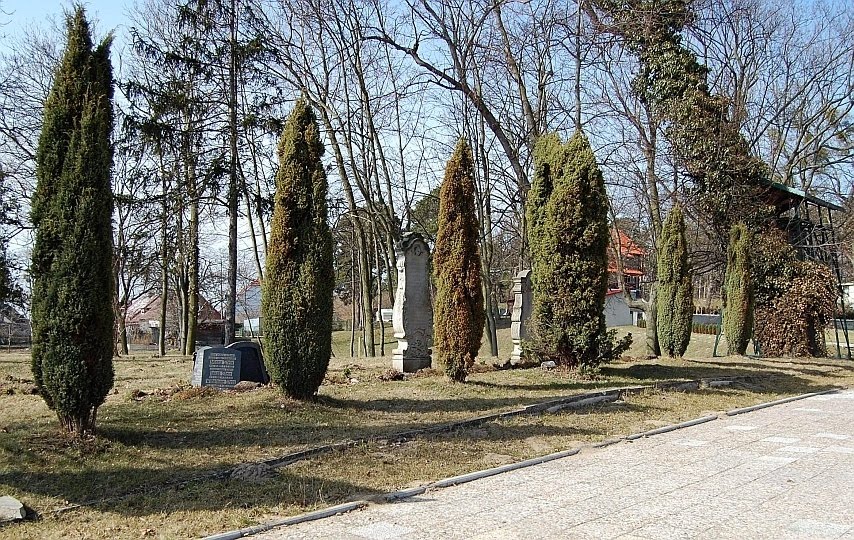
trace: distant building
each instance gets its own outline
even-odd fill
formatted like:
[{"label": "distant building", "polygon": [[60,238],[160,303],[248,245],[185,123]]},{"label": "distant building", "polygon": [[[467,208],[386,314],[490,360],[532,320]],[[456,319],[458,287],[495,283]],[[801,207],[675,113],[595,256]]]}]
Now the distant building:
[{"label": "distant building", "polygon": [[[236,301],[236,314],[235,318],[237,327],[243,329],[243,337],[263,335],[263,319],[261,315],[261,285],[259,280],[255,279],[238,291]],[[341,298],[337,293],[333,293],[333,330],[340,330],[349,328],[352,319],[351,310],[351,303]]]},{"label": "distant building", "polygon": [[7,345],[27,345],[31,343],[31,326],[30,321],[13,306],[7,303],[0,303],[0,343]]},{"label": "distant building", "polygon": [[842,291],[842,301],[846,307],[850,308],[854,306],[854,282],[846,282],[840,284]]},{"label": "distant building", "polygon": [[[246,326],[245,321],[253,319],[258,320],[261,315],[261,285],[258,279],[252,280],[237,292],[235,321],[238,327],[243,323],[244,331]],[[257,326],[254,331],[257,333]]]},{"label": "distant building", "polygon": [[[128,308],[126,328],[129,343],[140,345],[157,345],[159,338],[161,299],[160,295],[153,295],[138,299]],[[221,345],[224,338],[224,319],[221,313],[213,307],[210,301],[200,295],[199,300],[199,311],[196,336],[196,344],[201,345]],[[166,330],[167,346],[178,346],[180,333],[179,316],[180,311],[176,296],[167,298]]]},{"label": "distant building", "polygon": [[643,311],[629,306],[625,296],[622,291],[616,290],[607,292],[604,310],[605,316],[606,327],[637,325],[639,320],[643,318]]},{"label": "distant building", "polygon": [[609,291],[619,290],[619,267],[617,253],[614,248],[619,247],[619,260],[622,264],[622,277],[627,289],[631,291],[636,291],[640,294],[642,281],[645,274],[645,260],[647,252],[636,243],[633,239],[620,229],[613,227],[611,231],[612,241],[609,245],[608,254]]}]

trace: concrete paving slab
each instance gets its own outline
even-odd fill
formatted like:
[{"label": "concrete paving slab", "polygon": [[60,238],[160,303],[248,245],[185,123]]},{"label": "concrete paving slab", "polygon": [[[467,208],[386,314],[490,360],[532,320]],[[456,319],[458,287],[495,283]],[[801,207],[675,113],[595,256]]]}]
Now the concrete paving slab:
[{"label": "concrete paving slab", "polygon": [[849,498],[854,486],[854,391],[846,390],[731,416],[668,433],[619,444],[449,488],[428,491],[415,503],[407,501],[371,506],[359,511],[278,529],[256,536],[260,540],[337,538],[369,540],[471,538],[481,539],[616,538],[627,540],[681,539],[854,539],[854,507]]}]

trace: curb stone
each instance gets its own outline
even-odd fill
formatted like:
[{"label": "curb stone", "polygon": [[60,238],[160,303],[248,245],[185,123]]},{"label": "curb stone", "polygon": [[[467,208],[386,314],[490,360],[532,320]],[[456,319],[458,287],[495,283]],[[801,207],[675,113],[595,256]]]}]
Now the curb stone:
[{"label": "curb stone", "polygon": [[781,399],[770,402],[755,405],[747,407],[739,408],[728,411],[724,414],[728,416],[734,416],[740,414],[746,413],[761,409],[791,402],[816,396],[837,392],[837,389],[831,389],[823,391],[815,392]]}]

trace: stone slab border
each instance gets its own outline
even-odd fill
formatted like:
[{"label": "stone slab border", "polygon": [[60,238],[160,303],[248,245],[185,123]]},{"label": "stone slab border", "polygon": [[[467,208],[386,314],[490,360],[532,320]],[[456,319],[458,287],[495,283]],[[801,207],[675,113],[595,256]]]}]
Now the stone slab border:
[{"label": "stone slab border", "polygon": [[751,412],[757,410],[807,398],[816,396],[835,392],[837,390],[828,390],[795,396],[774,401],[747,407],[734,409],[726,412],[726,416],[734,416],[740,414]]},{"label": "stone slab border", "polygon": [[[518,469],[538,465],[543,463],[576,455],[584,449],[598,449],[625,441],[632,441],[718,420],[721,415],[708,415],[699,418],[617,438],[608,439],[604,441],[492,468],[443,479],[417,487],[383,494],[358,501],[351,502],[254,526],[205,537],[203,540],[235,540],[277,528],[325,518],[363,508],[373,503],[389,503],[402,500],[426,493],[431,490],[444,488],[477,480]],[[725,412],[725,416],[731,416],[820,395],[838,392],[838,388],[810,393]],[[727,380],[732,382],[749,377],[733,377],[724,379],[705,379],[705,381],[716,380]],[[603,393],[617,392],[624,389],[617,389]],[[648,387],[629,387],[633,389],[650,388]],[[710,387],[725,385],[707,385]],[[582,398],[575,402],[583,402]],[[549,411],[548,407],[541,410]]]},{"label": "stone slab border", "polygon": [[[567,409],[578,409],[601,403],[612,402],[628,395],[635,395],[650,391],[693,391],[704,388],[713,388],[754,381],[758,377],[752,376],[719,376],[687,380],[667,380],[648,385],[636,385],[582,393],[532,404],[515,409],[480,416],[464,420],[456,421],[384,435],[367,436],[309,448],[282,456],[257,462],[273,468],[279,468],[320,455],[376,442],[402,443],[426,435],[451,432],[460,429],[476,427],[492,421],[527,415],[555,413]],[[182,488],[193,483],[208,480],[223,480],[229,477],[234,470],[233,468],[214,471],[174,482],[166,483],[155,486],[148,486],[116,496],[86,501],[53,509],[49,513],[56,515],[79,508],[109,502],[116,501],[162,489]]]}]

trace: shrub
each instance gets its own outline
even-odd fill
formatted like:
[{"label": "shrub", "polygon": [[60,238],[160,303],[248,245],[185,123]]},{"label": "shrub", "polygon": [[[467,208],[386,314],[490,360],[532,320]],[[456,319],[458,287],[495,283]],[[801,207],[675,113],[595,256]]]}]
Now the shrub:
[{"label": "shrub", "polygon": [[578,130],[567,144],[562,144],[557,135],[549,134],[540,138],[535,149],[535,176],[527,201],[528,234],[533,263],[532,284],[534,299],[532,354],[541,360],[553,360],[559,364],[589,369],[616,358],[632,343],[629,335],[616,343],[614,331],[605,330],[604,308],[607,285],[607,248],[609,237],[607,218],[607,200],[603,179],[586,136]]},{"label": "shrub", "polygon": [[483,292],[481,286],[481,264],[478,248],[479,229],[477,219],[473,165],[471,152],[466,142],[461,139],[448,163],[439,198],[438,229],[433,256],[433,265],[436,289],[434,335],[436,356],[450,379],[461,382],[465,380],[468,372],[475,360],[481,344],[485,316]]},{"label": "shrub", "polygon": [[786,241],[785,233],[777,229],[771,229],[762,233],[754,244],[753,271],[755,286],[756,309],[755,314],[755,336],[760,346],[762,354],[766,356],[823,356],[827,354],[824,333],[825,326],[831,321],[836,308],[837,293],[833,276],[829,268],[818,263],[798,261],[796,250]]},{"label": "shrub", "polygon": [[794,276],[785,291],[781,295],[757,309],[756,333],[761,345],[762,354],[766,356],[812,356],[821,357],[827,355],[824,329],[832,319],[836,305],[837,294],[833,277],[829,268],[815,262],[795,262],[792,266]]},{"label": "shrub", "polygon": [[662,227],[658,259],[658,279],[656,299],[657,303],[657,334],[662,351],[672,357],[679,357],[683,355],[690,340],[692,326],[693,298],[692,278],[688,261],[688,257],[684,218],[681,208],[677,205],[671,210]]},{"label": "shrub", "polygon": [[327,181],[321,158],[324,152],[315,115],[304,99],[300,97],[286,123],[278,151],[279,166],[262,296],[262,307],[268,364],[273,380],[291,397],[305,399],[314,395],[324,379],[331,354],[333,272],[332,255],[332,237],[327,221]]},{"label": "shrub", "polygon": [[33,281],[32,321],[33,331],[32,367],[36,383],[48,406],[54,409],[63,428],[78,435],[94,432],[97,410],[112,387],[114,376],[112,361],[114,331],[112,262],[112,203],[111,184],[112,148],[110,139],[113,123],[112,99],[113,93],[109,38],[94,48],[84,10],[79,6],[67,20],[67,43],[44,109],[44,118],[36,158],[37,185],[32,202],[32,217],[35,233],[31,270]]},{"label": "shrub", "polygon": [[728,346],[728,354],[744,355],[753,332],[754,304],[753,282],[751,276],[751,236],[747,228],[742,222],[732,227],[730,234],[727,256],[727,266],[724,285],[723,298],[725,307],[723,324]]}]

